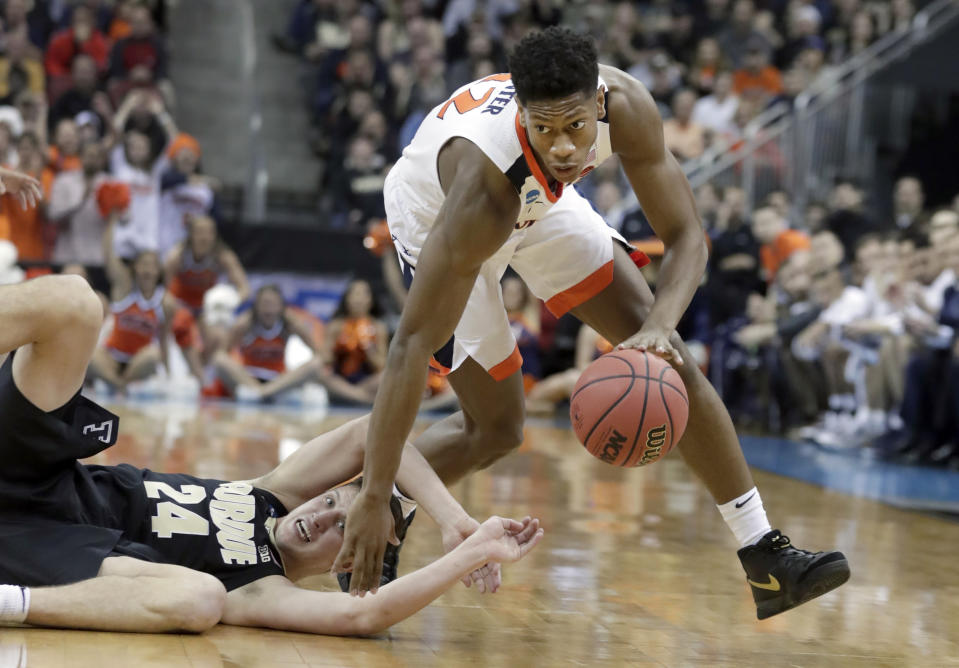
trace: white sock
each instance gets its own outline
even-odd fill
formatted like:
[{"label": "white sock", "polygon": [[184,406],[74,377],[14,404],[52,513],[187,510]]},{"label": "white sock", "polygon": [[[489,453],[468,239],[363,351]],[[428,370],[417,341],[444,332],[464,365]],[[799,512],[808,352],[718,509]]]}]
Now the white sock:
[{"label": "white sock", "polygon": [[724,504],[717,506],[724,520],[742,547],[755,544],[760,538],[771,530],[758,489],[754,487],[740,496]]},{"label": "white sock", "polygon": [[19,624],[24,622],[28,614],[30,602],[30,588],[14,585],[0,585],[0,624]]}]

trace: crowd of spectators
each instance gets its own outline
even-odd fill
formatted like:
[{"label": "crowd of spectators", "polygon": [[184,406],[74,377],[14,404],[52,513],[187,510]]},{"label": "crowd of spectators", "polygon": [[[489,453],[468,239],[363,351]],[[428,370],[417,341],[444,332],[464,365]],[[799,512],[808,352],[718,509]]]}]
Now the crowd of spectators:
[{"label": "crowd of spectators", "polygon": [[661,109],[667,145],[680,160],[697,158],[712,147],[735,146],[748,122],[774,102],[790,102],[804,88],[888,32],[908,25],[916,11],[913,0],[701,0],[694,2],[563,2],[556,0],[298,0],[284,30],[274,36],[275,45],[298,56],[305,65],[309,111],[314,122],[313,147],[325,166],[321,190],[333,225],[360,228],[383,215],[381,191],[385,173],[412,136],[426,112],[449,96],[450,92],[469,81],[506,69],[505,54],[528,29],[563,23],[595,36],[602,62],[619,67],[644,82]]},{"label": "crowd of spectators", "polygon": [[163,31],[166,4],[159,0],[79,0],[75,2],[5,0],[0,17],[0,162],[35,176],[43,183],[44,201],[37,209],[21,210],[10,197],[0,198],[0,238],[13,242],[22,263],[79,263],[91,268],[104,266],[102,241],[107,221],[114,210],[121,215],[114,239],[118,256],[128,260],[144,249],[164,254],[186,235],[186,216],[216,214],[215,197],[216,181],[198,174],[200,148],[195,139],[179,132],[172,114],[176,97],[167,75],[167,53]]}]

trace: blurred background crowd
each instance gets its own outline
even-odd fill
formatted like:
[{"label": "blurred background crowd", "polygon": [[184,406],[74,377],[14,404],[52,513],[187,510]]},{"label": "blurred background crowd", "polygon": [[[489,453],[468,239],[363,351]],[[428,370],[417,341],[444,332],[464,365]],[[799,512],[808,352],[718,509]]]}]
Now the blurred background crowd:
[{"label": "blurred background crowd", "polygon": [[[0,3],[0,161],[38,177],[46,197],[40,209],[23,211],[11,197],[0,198],[0,282],[11,282],[48,271],[84,272],[101,291],[111,313],[90,377],[102,391],[132,392],[156,371],[189,377],[189,392],[256,402],[287,396],[292,388],[322,386],[333,401],[370,404],[405,293],[383,217],[382,187],[386,174],[428,111],[468,81],[505,70],[508,50],[528,31],[561,22],[595,36],[602,61],[627,71],[648,86],[663,115],[666,146],[683,163],[737,149],[751,120],[829,78],[886,34],[908,30],[923,3],[912,0],[708,0],[631,2],[534,0],[292,0],[270,39],[298,81],[310,130],[304,138],[319,165],[316,223],[377,256],[375,276],[358,272],[335,283],[327,310],[317,310],[265,276],[256,250],[229,247],[239,223],[222,210],[223,185],[201,167],[201,142],[177,127],[178,92],[168,72],[169,6],[162,0],[6,0]],[[929,198],[923,178],[899,169],[887,211],[873,205],[870,185],[839,173],[821,198],[797,202],[787,187],[750,195],[737,183],[706,181],[694,191],[711,250],[708,271],[679,329],[742,428],[784,433],[832,448],[872,447],[883,456],[959,468],[959,179]],[[523,357],[530,412],[551,414],[562,406],[581,369],[610,345],[569,317],[556,321],[514,275],[504,278],[504,299]],[[663,248],[612,159],[577,186],[606,220],[654,258],[645,275],[653,286]],[[432,376],[424,393],[429,409],[456,405],[442,377]]]}]

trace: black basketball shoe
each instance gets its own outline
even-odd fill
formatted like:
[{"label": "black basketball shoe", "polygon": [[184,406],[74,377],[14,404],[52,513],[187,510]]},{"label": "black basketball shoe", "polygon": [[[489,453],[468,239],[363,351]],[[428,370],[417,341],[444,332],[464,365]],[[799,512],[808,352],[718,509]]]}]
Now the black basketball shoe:
[{"label": "black basketball shoe", "polygon": [[[395,531],[400,544],[396,545],[387,542],[384,554],[383,567],[380,580],[381,587],[396,579],[399,554],[409,526],[413,520],[416,511],[414,508],[407,517],[397,524]],[[350,591],[351,573],[336,573],[337,580],[342,592]]]},{"label": "black basketball shoe", "polygon": [[738,552],[756,603],[758,619],[764,619],[793,608],[834,589],[846,582],[851,573],[845,556],[839,551],[813,553],[793,547],[788,538],[776,529],[764,535],[757,544],[742,548]]}]

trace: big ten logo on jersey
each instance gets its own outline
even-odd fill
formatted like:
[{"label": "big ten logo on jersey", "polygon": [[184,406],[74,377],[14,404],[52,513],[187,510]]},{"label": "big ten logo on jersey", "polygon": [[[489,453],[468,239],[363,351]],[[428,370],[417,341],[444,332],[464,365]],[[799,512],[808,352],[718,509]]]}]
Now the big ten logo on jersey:
[{"label": "big ten logo on jersey", "polygon": [[[221,549],[221,555],[225,564],[256,564],[258,557],[262,562],[270,561],[269,551],[258,553],[254,540],[255,499],[252,495],[252,484],[245,482],[224,482],[217,487],[209,504],[209,516],[217,530],[216,537]],[[171,538],[175,535],[209,535],[209,522],[201,515],[185,507],[198,504],[206,499],[206,489],[199,485],[181,485],[179,491],[163,481],[143,481],[147,498],[160,499],[162,495],[172,501],[161,501],[157,503],[157,514],[152,517],[152,531],[160,538]]]},{"label": "big ten logo on jersey", "polygon": [[[448,100],[437,113],[437,118],[443,119],[452,104],[458,114],[462,115],[479,107],[487,102],[496,88],[495,84],[491,86],[478,98],[474,96],[472,91],[474,85],[490,82],[501,82],[510,81],[510,74],[494,74],[476,82]],[[510,84],[498,93],[481,112],[497,115],[510,103],[515,95],[515,88]]]}]

